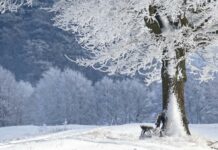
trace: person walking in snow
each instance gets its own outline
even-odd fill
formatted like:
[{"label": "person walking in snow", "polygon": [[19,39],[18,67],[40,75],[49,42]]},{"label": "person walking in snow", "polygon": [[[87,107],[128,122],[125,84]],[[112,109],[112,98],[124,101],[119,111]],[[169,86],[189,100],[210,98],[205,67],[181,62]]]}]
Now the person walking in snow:
[{"label": "person walking in snow", "polygon": [[[166,114],[166,110],[164,110],[158,115],[155,125],[156,125],[156,129],[159,128],[161,129],[160,131],[160,135],[162,138],[163,134],[162,132],[166,129],[166,123],[167,119]],[[161,128],[159,127],[161,126]],[[161,125],[162,124],[162,127]]]}]

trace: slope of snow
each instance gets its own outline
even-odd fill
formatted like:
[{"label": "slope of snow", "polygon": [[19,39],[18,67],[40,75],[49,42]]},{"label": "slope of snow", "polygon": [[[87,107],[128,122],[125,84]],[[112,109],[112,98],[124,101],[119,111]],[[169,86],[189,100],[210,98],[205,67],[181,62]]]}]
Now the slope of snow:
[{"label": "slope of snow", "polygon": [[[209,140],[218,140],[218,125],[191,125],[191,131],[193,131],[193,136],[184,138],[178,137],[166,137],[162,138],[158,137],[150,138],[142,140],[139,140],[138,137],[140,133],[140,129],[139,124],[126,124],[128,125],[114,126],[105,126],[101,127],[93,126],[83,126],[75,125],[67,126],[45,127],[48,129],[43,129],[42,133],[40,128],[46,128],[44,127],[36,127],[32,126],[22,127],[18,127],[0,128],[0,138],[1,136],[0,150],[211,150],[207,145],[206,138],[213,138]],[[14,137],[18,138],[29,137],[22,140],[16,140],[8,141],[10,136],[14,140],[13,136]],[[60,132],[54,133],[54,129],[65,130]],[[45,134],[46,132],[51,134]],[[31,135],[27,133],[33,133]]]},{"label": "slope of snow", "polygon": [[218,141],[218,124],[196,124],[194,125],[190,125],[190,127],[192,131],[193,134],[197,136],[200,136],[207,139],[214,140]]},{"label": "slope of snow", "polygon": [[71,130],[71,132],[77,132],[86,130],[96,127],[94,126],[73,125],[68,125],[50,126],[34,126],[30,125],[32,126],[18,126],[4,127],[0,128],[0,143],[2,143],[14,140],[25,139],[30,137],[34,137],[42,135],[50,134],[59,132],[64,131]]}]

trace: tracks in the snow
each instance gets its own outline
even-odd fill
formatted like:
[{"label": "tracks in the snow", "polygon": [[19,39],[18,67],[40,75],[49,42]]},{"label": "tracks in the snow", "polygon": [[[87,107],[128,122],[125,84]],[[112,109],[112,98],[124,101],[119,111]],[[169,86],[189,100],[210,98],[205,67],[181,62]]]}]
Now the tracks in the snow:
[{"label": "tracks in the snow", "polygon": [[[182,139],[174,140],[176,139],[170,137],[162,138],[146,139],[146,141],[140,140],[138,138],[137,132],[125,132],[117,130],[114,130],[106,127],[102,127],[100,128],[96,128],[79,131],[68,131],[46,135],[28,139],[16,141],[12,141],[7,143],[0,143],[0,149],[6,147],[14,147],[27,144],[44,144],[51,141],[54,143],[60,140],[61,140],[65,141],[70,140],[70,142],[83,142],[89,144],[91,143],[99,145],[105,145],[109,147],[111,146],[111,145],[116,147],[119,146],[126,146],[135,148],[140,149],[158,149],[170,150],[172,149],[183,150],[183,145],[187,147],[189,149],[193,147],[195,150],[199,146],[195,142],[194,140],[190,139]],[[206,149],[209,149],[209,147],[214,150],[218,150],[218,141],[208,141],[208,145]]]},{"label": "tracks in the snow", "polygon": [[218,150],[218,141],[215,141],[211,142],[213,141],[208,141],[208,146],[213,149],[216,150]]}]

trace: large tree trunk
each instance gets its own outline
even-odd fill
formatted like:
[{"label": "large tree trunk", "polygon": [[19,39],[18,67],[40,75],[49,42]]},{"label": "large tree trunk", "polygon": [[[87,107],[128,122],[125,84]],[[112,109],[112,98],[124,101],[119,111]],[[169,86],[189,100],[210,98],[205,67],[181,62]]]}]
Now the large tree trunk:
[{"label": "large tree trunk", "polygon": [[[162,63],[161,78],[162,76],[162,92],[163,104],[162,102],[163,107],[162,108],[166,110],[168,109],[169,100],[171,92],[172,92],[171,89],[173,89],[173,93],[175,94],[177,101],[178,106],[181,113],[182,122],[185,130],[188,135],[190,135],[190,132],[188,126],[188,121],[186,115],[185,106],[184,91],[184,87],[186,80],[186,74],[185,59],[179,61],[179,62],[176,67],[176,72],[175,77],[172,78],[168,73],[169,59],[167,59],[163,58]],[[184,50],[182,49],[177,49],[176,52],[176,58],[177,60],[181,59],[184,55]],[[164,51],[164,54],[168,52],[166,51]]]},{"label": "large tree trunk", "polygon": [[190,135],[190,131],[188,127],[188,121],[186,115],[185,106],[184,91],[184,85],[185,81],[176,81],[175,88],[175,92],[177,99],[179,108],[181,112],[183,125],[187,134]]},{"label": "large tree trunk", "polygon": [[[173,92],[176,98],[178,106],[179,111],[181,112],[180,114],[183,126],[187,134],[190,135],[190,132],[188,126],[188,122],[186,117],[185,108],[184,91],[184,87],[186,79],[186,73],[185,58],[183,59],[186,50],[182,48],[178,48],[174,51],[168,52],[167,48],[163,50],[163,56],[166,58],[163,58],[162,63],[162,68],[161,72],[162,80],[162,85],[163,105],[163,109],[169,110],[168,109],[168,105],[170,101],[170,96],[172,96],[172,92]],[[150,5],[149,8],[149,15],[151,16],[155,16],[155,19],[153,20],[150,18],[146,17],[144,18],[145,24],[157,37],[161,35],[162,33],[163,23],[160,17],[157,12],[157,7],[154,5]],[[180,19],[181,26],[186,26],[188,25],[188,21],[186,17],[180,18],[182,17],[178,18]],[[172,75],[172,74],[168,72],[169,68],[173,69],[172,68],[172,64],[176,73]],[[173,29],[176,25],[177,27],[179,26],[172,22],[168,19],[169,23],[172,27]],[[180,47],[179,42],[177,45],[176,42],[176,38],[174,42],[175,43],[174,47]],[[186,3],[186,1],[183,2]]]}]

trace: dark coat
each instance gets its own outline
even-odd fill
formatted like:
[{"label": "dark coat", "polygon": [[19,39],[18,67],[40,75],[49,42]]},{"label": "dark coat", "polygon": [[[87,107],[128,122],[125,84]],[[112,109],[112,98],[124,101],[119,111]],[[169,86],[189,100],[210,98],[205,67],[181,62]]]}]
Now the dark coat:
[{"label": "dark coat", "polygon": [[156,123],[155,122],[156,127],[160,127],[160,126],[162,122],[162,126],[161,128],[163,131],[166,127],[166,123],[167,119],[166,114],[162,112],[162,113],[159,114],[157,118]]}]

